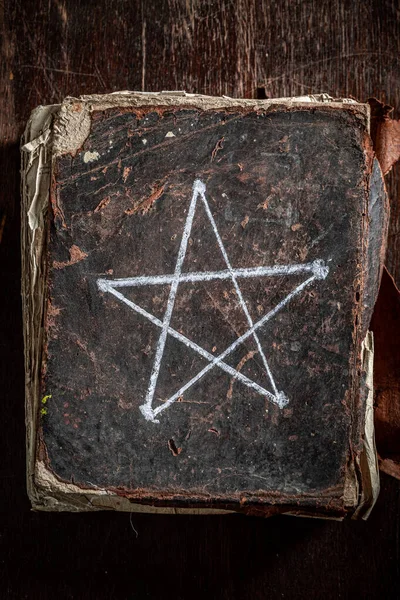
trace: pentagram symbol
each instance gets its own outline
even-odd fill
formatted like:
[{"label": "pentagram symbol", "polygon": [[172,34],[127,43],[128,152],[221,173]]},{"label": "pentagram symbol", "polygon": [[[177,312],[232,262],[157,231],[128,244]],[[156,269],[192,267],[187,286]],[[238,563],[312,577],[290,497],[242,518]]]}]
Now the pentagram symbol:
[{"label": "pentagram symbol", "polygon": [[[141,276],[122,279],[97,279],[98,288],[103,292],[109,293],[161,329],[145,400],[140,409],[145,419],[152,422],[159,423],[157,417],[174,403],[190,388],[214,368],[218,368],[227,373],[243,384],[282,408],[288,404],[289,400],[285,393],[278,388],[258,336],[258,331],[293,299],[314,282],[327,277],[330,268],[321,260],[316,260],[310,263],[242,268],[236,269],[232,267],[206,197],[206,186],[201,180],[195,180],[190,204],[181,240],[174,273],[165,275]],[[230,280],[236,293],[238,301],[248,323],[248,330],[217,356],[210,353],[195,342],[170,326],[177,292],[180,283],[207,281],[214,280]],[[172,336],[207,360],[209,363],[159,406],[153,407],[153,402],[168,335]],[[225,270],[182,273],[182,267],[186,254],[197,204],[199,197],[202,202],[226,266]],[[253,322],[239,284],[241,278],[268,277],[304,274],[308,277],[273,308],[257,321]],[[225,360],[241,344],[251,336],[253,338],[272,389],[268,390],[229,365]],[[162,321],[123,295],[119,290],[129,287],[152,286],[162,284],[170,285],[170,289],[165,313]]]}]

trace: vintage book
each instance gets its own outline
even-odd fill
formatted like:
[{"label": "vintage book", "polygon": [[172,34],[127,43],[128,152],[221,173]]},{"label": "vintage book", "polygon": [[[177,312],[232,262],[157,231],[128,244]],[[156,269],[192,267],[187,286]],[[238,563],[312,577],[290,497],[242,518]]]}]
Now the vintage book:
[{"label": "vintage book", "polygon": [[369,136],[369,106],[350,100],[334,100],[325,95],[277,100],[239,100],[181,93],[123,93],[67,99],[60,105],[40,107],[31,115],[22,144],[22,236],[28,474],[28,491],[35,510],[75,510],[232,511],[264,515],[283,513],[334,517],[367,515],[379,490],[372,413],[373,340],[368,328],[378,288],[385,245],[388,207],[382,176]]}]

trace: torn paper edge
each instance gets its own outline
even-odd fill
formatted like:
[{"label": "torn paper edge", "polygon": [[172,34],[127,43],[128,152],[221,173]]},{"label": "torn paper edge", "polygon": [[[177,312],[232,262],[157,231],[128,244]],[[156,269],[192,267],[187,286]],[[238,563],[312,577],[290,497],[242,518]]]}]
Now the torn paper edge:
[{"label": "torn paper edge", "polygon": [[85,512],[101,510],[117,510],[122,512],[176,514],[223,514],[233,512],[223,509],[161,507],[135,503],[128,498],[116,494],[108,490],[100,488],[83,489],[74,484],[59,481],[42,461],[37,461],[35,468],[35,482],[40,486],[41,498],[41,503],[33,506],[38,510],[47,512],[52,511]]},{"label": "torn paper edge", "polygon": [[374,344],[373,333],[368,331],[362,345],[362,363],[365,374],[366,399],[365,414],[365,426],[362,452],[357,459],[360,468],[362,481],[360,497],[358,506],[353,516],[354,520],[361,518],[367,520],[378,497],[380,489],[379,467],[377,451],[375,441],[374,418],[373,395]]},{"label": "torn paper edge", "polygon": [[25,406],[27,461],[27,488],[32,504],[36,504],[37,498],[34,483],[34,477],[39,396],[43,333],[41,326],[44,309],[44,294],[46,261],[42,259],[47,231],[45,215],[48,209],[50,179],[52,128],[53,116],[58,111],[59,105],[40,106],[32,112],[26,127],[21,146],[21,192],[22,196],[21,215],[22,294],[23,328],[25,355]]}]

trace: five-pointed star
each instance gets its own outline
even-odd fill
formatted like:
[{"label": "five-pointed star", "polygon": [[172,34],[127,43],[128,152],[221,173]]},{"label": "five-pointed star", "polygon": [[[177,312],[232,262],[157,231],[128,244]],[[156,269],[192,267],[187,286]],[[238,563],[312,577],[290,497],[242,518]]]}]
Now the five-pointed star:
[{"label": "five-pointed star", "polygon": [[[139,408],[147,421],[160,422],[155,418],[181,397],[183,393],[200,380],[203,376],[214,368],[218,367],[258,393],[283,408],[289,401],[285,394],[278,390],[257,333],[259,329],[305,288],[317,279],[325,279],[330,269],[319,259],[311,263],[235,269],[231,265],[206,198],[206,185],[199,180],[195,180],[190,204],[181,241],[174,273],[169,275],[143,276],[112,280],[98,279],[98,286],[101,291],[110,293],[161,329],[145,401]],[[211,354],[193,341],[170,327],[178,287],[181,282],[190,282],[220,280],[231,280],[249,326],[248,330],[217,356]],[[162,404],[153,409],[153,401],[168,334],[177,339],[207,360],[208,364]],[[198,198],[202,200],[209,220],[227,268],[219,271],[194,272],[182,273],[182,267],[185,257],[190,236]],[[310,275],[306,280],[295,288],[278,304],[254,324],[239,286],[238,279],[243,278],[298,274],[302,273]],[[225,359],[243,342],[250,336],[253,337],[271,385],[272,391],[267,390],[226,363]],[[152,286],[150,285],[170,284],[170,290],[166,310],[162,321],[127,298],[118,290],[125,287]]]}]

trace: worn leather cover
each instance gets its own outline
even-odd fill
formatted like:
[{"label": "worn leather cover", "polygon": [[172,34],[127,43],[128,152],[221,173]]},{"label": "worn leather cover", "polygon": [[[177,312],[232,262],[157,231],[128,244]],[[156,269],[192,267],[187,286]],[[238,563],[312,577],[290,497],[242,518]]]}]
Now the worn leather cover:
[{"label": "worn leather cover", "polygon": [[[68,101],[52,112],[49,137],[45,141],[49,196],[43,206],[43,235],[32,240],[32,227],[25,227],[25,253],[40,245],[42,299],[37,308],[44,323],[39,348],[30,349],[38,324],[26,329],[27,353],[37,356],[36,378],[31,376],[28,358],[28,421],[34,421],[30,437],[30,491],[35,508],[131,508],[131,503],[182,508],[232,509],[250,513],[297,512],[335,516],[355,511],[359,502],[366,394],[361,354],[379,284],[387,220],[387,201],[379,165],[374,157],[368,133],[368,112],[363,104],[326,102],[197,100],[191,97],[121,96],[105,100],[99,97]],[[28,298],[36,269],[26,266],[25,294]],[[26,320],[35,312],[27,307]]]}]

